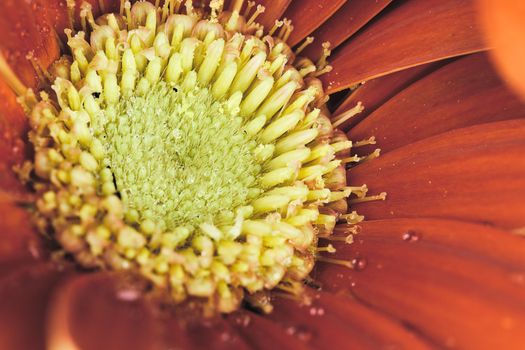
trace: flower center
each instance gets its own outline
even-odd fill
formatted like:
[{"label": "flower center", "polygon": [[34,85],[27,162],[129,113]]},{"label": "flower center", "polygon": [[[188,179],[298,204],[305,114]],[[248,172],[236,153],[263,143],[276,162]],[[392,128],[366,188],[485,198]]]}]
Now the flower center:
[{"label": "flower center", "polygon": [[[320,254],[334,252],[332,245],[318,246],[319,239],[352,241],[348,238],[330,237],[338,219],[355,224],[364,218],[354,212],[347,214],[348,205],[360,201],[384,199],[384,195],[366,197],[367,186],[347,187],[345,164],[377,157],[350,156],[351,141],[331,124],[325,105],[326,99],[318,75],[330,69],[326,62],[329,45],[324,45],[324,54],[316,64],[304,57],[297,57],[304,45],[293,52],[285,42],[292,28],[290,21],[278,21],[267,33],[254,20],[263,10],[260,5],[250,17],[253,5],[250,1],[244,17],[239,14],[244,1],[234,1],[230,11],[223,11],[224,0],[212,0],[207,8],[194,9],[192,1],[175,0],[158,7],[148,2],[121,2],[120,14],[106,14],[95,20],[88,2],[81,5],[81,32],[66,31],[70,56],[64,56],[52,66],[53,96],[41,91],[39,98],[21,88],[32,128],[28,136],[35,149],[34,161],[28,163],[23,174],[36,193],[35,223],[43,233],[54,238],[68,256],[84,267],[135,271],[178,303],[190,298],[215,311],[232,312],[245,300],[268,311],[268,292],[275,288],[298,296],[315,260],[352,265]],[[363,109],[360,105],[334,122],[338,125]],[[375,142],[371,139],[356,145]],[[352,194],[358,198],[346,200]]]},{"label": "flower center", "polygon": [[196,87],[188,91],[179,85],[171,86],[164,82],[159,82],[152,89],[142,96],[135,95],[121,99],[117,105],[109,106],[104,110],[103,117],[94,127],[94,131],[106,150],[106,163],[114,175],[117,189],[126,208],[138,211],[141,220],[148,219],[160,223],[169,231],[180,225],[190,225],[195,227],[204,222],[217,222],[222,217],[232,217],[236,208],[246,204],[247,200],[257,194],[256,181],[261,168],[252,155],[257,143],[248,139],[243,129],[244,119],[238,115],[238,108],[230,108],[226,100],[216,100],[208,88]]}]

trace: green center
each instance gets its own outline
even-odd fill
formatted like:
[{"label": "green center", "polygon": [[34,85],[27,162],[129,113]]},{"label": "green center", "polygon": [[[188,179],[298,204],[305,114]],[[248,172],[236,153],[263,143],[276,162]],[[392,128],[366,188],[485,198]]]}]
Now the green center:
[{"label": "green center", "polygon": [[238,108],[231,108],[227,101],[216,101],[208,89],[197,87],[190,91],[184,91],[180,86],[173,87],[164,82],[159,82],[146,95],[123,98],[115,108],[106,109],[101,123],[95,127],[95,133],[106,149],[106,164],[114,174],[117,188],[127,209],[136,209],[143,219],[149,219],[165,224],[168,230],[181,225],[197,225],[204,222],[216,222],[218,217],[233,217],[234,209],[245,204],[256,191],[255,186],[260,167],[255,161],[253,154],[256,143],[248,139],[243,129],[244,120],[238,116]]}]

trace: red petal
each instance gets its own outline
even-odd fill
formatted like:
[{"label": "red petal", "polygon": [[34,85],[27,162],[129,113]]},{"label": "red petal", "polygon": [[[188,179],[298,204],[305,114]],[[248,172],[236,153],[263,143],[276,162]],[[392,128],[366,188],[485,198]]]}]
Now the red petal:
[{"label": "red petal", "polygon": [[2,15],[0,21],[0,46],[8,62],[17,74],[26,85],[30,87],[34,87],[38,85],[38,80],[32,65],[26,56],[30,51],[38,64],[45,69],[56,59],[58,58],[60,49],[56,36],[42,9],[42,3],[36,1],[31,3],[12,0],[4,0],[0,2],[0,12]]},{"label": "red petal", "polygon": [[164,348],[171,349],[193,349],[192,340],[189,336],[188,332],[184,329],[182,327],[179,321],[175,318],[170,318],[163,321],[162,324],[163,333],[162,336],[165,344]]},{"label": "red petal", "polygon": [[23,110],[16,100],[16,96],[8,86],[0,78],[0,211],[2,215],[0,222],[0,274],[7,272],[14,267],[44,256],[40,240],[32,226],[29,213],[22,207],[24,203],[32,201],[26,188],[22,184],[13,170],[14,165],[20,165],[26,157],[27,148],[25,143],[27,128],[27,119]]},{"label": "red petal", "polygon": [[248,345],[243,340],[229,322],[220,317],[203,320],[187,310],[166,308],[164,311],[157,302],[143,294],[141,282],[118,273],[98,273],[83,275],[70,280],[54,296],[49,319],[48,345],[52,349],[72,344],[83,349],[165,349],[169,348],[194,349],[212,348],[217,349],[248,349]]},{"label": "red petal", "polygon": [[[454,129],[487,122],[512,119],[522,117],[525,111],[525,105],[506,87],[492,67],[485,53],[479,53],[462,58],[436,71],[413,84],[395,96],[349,131],[349,139],[358,140],[374,135],[377,139],[382,152],[387,152],[407,144]],[[364,154],[374,150],[363,148]]]},{"label": "red petal", "polygon": [[333,93],[344,89],[366,80],[425,63],[463,54],[483,50],[487,48],[481,37],[476,20],[476,9],[472,0],[455,0],[447,1],[437,0],[415,1],[398,2],[394,7],[343,46],[332,58],[333,71],[322,77],[328,92]]},{"label": "red petal", "polygon": [[0,78],[0,189],[12,192],[25,192],[24,188],[13,171],[13,165],[20,165],[26,158],[26,135],[28,127],[27,119],[23,110],[16,100],[16,96],[8,86]]},{"label": "red petal", "polygon": [[362,85],[348,96],[337,109],[334,113],[334,120],[342,113],[354,107],[358,102],[362,102],[365,110],[353,117],[339,127],[340,130],[348,130],[373,112],[391,98],[411,84],[432,72],[443,65],[447,61],[443,60],[410,68],[371,80]]},{"label": "red petal", "polygon": [[[60,56],[60,48],[57,35],[65,41],[64,29],[71,26],[65,1],[59,0],[36,0],[29,2],[20,2],[13,0],[5,0],[0,3],[0,13],[7,14],[0,19],[0,46],[10,65],[25,84],[30,87],[37,87],[39,82],[34,69],[26,55],[31,52],[41,69],[47,69],[49,65]],[[89,2],[92,6],[95,17],[101,14],[99,0],[75,0],[75,26],[79,27],[79,19],[80,7],[83,2]],[[119,0],[103,0],[106,12],[118,12],[119,6]]]},{"label": "red petal", "polygon": [[162,340],[158,333],[160,329],[154,318],[153,311],[131,282],[124,280],[120,275],[107,273],[83,274],[70,280],[55,295],[50,309],[48,333],[48,347],[54,349],[71,347],[85,349],[158,349]]},{"label": "red petal", "polygon": [[182,308],[168,311],[168,315],[161,322],[163,333],[164,343],[163,348],[178,349],[250,349],[243,336],[241,336],[229,321],[225,320],[222,316],[218,316],[204,319],[199,316],[199,313],[189,307],[185,310],[184,305]]},{"label": "red petal", "polygon": [[[226,350],[231,349],[247,350],[251,348],[233,326],[230,322],[219,316],[212,319],[204,320],[196,320],[187,324],[184,328],[185,334],[191,341],[191,348],[196,349],[222,349]],[[174,341],[169,345],[172,347],[180,346],[177,339],[173,339]],[[175,315],[174,318],[181,318],[181,315]]]},{"label": "red petal", "polygon": [[[338,266],[319,264],[315,277],[323,283],[323,288],[334,293],[351,293],[356,299],[397,318],[412,329],[417,330],[439,346],[478,349],[517,349],[525,340],[525,303],[523,299],[523,290],[525,286],[525,241],[520,237],[485,226],[453,221],[429,219],[399,219],[363,222],[353,245],[339,244],[334,258],[359,259],[361,269],[351,270]],[[345,227],[338,227],[335,234],[345,234]]]},{"label": "red petal", "polygon": [[[47,23],[52,33],[53,28],[61,39],[65,42],[66,38],[64,31],[65,28],[70,26],[70,24],[66,2],[61,0],[35,0],[34,2],[35,12],[37,12],[41,20]],[[77,4],[76,8],[80,7],[81,1],[76,0]],[[92,3],[92,1],[87,0],[85,1]]]},{"label": "red petal", "polygon": [[264,6],[265,6],[265,12],[260,15],[257,19],[257,22],[263,25],[267,31],[272,28],[276,20],[280,19],[283,14],[291,2],[293,0],[260,0],[256,2]]},{"label": "red petal", "polygon": [[268,316],[273,322],[284,328],[291,334],[303,340],[311,349],[380,349],[392,347],[404,349],[428,349],[426,345],[411,332],[403,327],[395,320],[385,316],[349,298],[343,296],[320,292],[310,306],[301,306],[298,302],[280,298],[275,299],[274,312]]},{"label": "red petal", "polygon": [[525,35],[525,5],[522,1],[510,0],[480,0],[481,16],[482,22],[488,41],[494,49],[491,52],[498,67],[508,81],[521,95],[525,100],[525,64],[525,45],[523,45],[523,38]]},{"label": "red petal", "polygon": [[6,263],[11,263],[15,261],[27,261],[43,255],[43,249],[31,223],[30,217],[26,210],[21,207],[23,203],[32,199],[28,197],[27,189],[21,183],[13,171],[13,165],[19,165],[26,157],[25,137],[27,130],[27,119],[21,107],[17,102],[15,95],[4,82],[0,80],[0,211],[3,217],[0,223],[0,261],[2,265],[0,270],[4,271],[7,267]]},{"label": "red petal", "polygon": [[5,194],[0,192],[0,211],[2,214],[2,219],[0,223],[0,271],[5,271],[4,265],[17,261],[30,261],[44,256],[44,250],[42,246],[41,241],[37,235],[31,223],[30,217],[28,212],[17,205],[13,198]]},{"label": "red petal", "polygon": [[48,300],[53,289],[66,274],[57,270],[49,264],[36,263],[31,265],[18,268],[0,279],[0,323],[2,327],[0,334],[0,349],[43,349],[45,342],[45,319]]},{"label": "red petal", "polygon": [[[42,18],[45,18],[47,22],[52,26],[61,39],[65,42],[66,38],[64,31],[65,28],[70,28],[70,21],[66,4],[64,0],[37,0],[34,2],[38,5],[38,10]],[[102,14],[99,0],[75,0],[74,25],[76,28],[80,28],[80,10],[82,3],[86,2],[91,4],[93,13],[95,18]],[[105,13],[112,12],[118,13],[120,5],[120,0],[103,0],[103,2]]]},{"label": "red petal", "polygon": [[229,321],[237,330],[242,337],[255,348],[262,349],[269,349],[273,348],[282,349],[310,349],[302,342],[310,339],[300,338],[302,336],[308,337],[308,334],[293,334],[266,317],[257,315],[246,311],[239,311],[228,317]]},{"label": "red petal", "polygon": [[[28,123],[23,109],[17,101],[17,97],[5,82],[0,79],[0,124],[3,140],[9,139],[10,140],[14,137],[20,137],[26,134],[28,127]],[[6,132],[10,135],[5,135]]]},{"label": "red petal", "polygon": [[310,0],[302,0],[298,1],[292,2],[284,14],[284,17],[291,19],[294,29],[289,38],[288,43],[290,46],[294,46],[302,40],[309,34],[330,18],[341,6],[345,4],[346,0],[332,0],[328,1]]},{"label": "red petal", "polygon": [[525,226],[525,176],[525,159],[522,154],[525,144],[525,119],[485,124],[457,130],[443,134],[402,147],[376,159],[358,166],[348,171],[348,182],[354,184],[367,183],[371,193],[386,191],[388,195],[386,201],[376,201],[354,205],[352,209],[356,210],[370,219],[409,217],[424,217],[451,218],[488,223],[507,228],[517,228]]},{"label": "red petal", "polygon": [[322,43],[328,41],[331,43],[331,48],[334,49],[354,34],[369,21],[385,8],[392,0],[379,0],[375,1],[365,0],[352,0],[346,2],[329,20],[311,34],[316,40],[304,50],[304,55],[311,58],[318,59],[322,52]]}]

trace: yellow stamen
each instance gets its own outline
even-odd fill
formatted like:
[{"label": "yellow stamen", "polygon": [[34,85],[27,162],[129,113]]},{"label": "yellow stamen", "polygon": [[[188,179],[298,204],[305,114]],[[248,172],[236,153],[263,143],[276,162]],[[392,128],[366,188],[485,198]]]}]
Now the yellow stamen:
[{"label": "yellow stamen", "polygon": [[284,22],[280,20],[276,20],[273,26],[268,33],[269,36],[273,36],[276,31],[284,25]]},{"label": "yellow stamen", "polygon": [[295,54],[298,55],[309,45],[314,42],[314,37],[307,37],[299,47],[295,50]]},{"label": "yellow stamen", "polygon": [[261,5],[258,5],[255,12],[254,13],[249,19],[247,22],[247,24],[248,26],[255,22],[255,21],[259,15],[265,12],[265,7]]},{"label": "yellow stamen", "polygon": [[368,145],[372,145],[376,144],[376,141],[374,136],[371,137],[365,140],[359,141],[355,143],[354,142],[354,147],[360,147]]},{"label": "yellow stamen", "polygon": [[356,106],[341,114],[333,119],[333,124],[334,128],[336,128],[344,123],[356,115],[360,113],[364,110],[364,108],[361,102],[358,102]]},{"label": "yellow stamen", "polygon": [[317,247],[316,250],[318,253],[321,252],[335,253],[336,251],[336,250],[330,243],[328,246],[322,247]]},{"label": "yellow stamen", "polygon": [[342,266],[346,267],[350,269],[354,269],[354,266],[352,262],[350,261],[338,259],[331,258],[319,255],[316,257],[317,261],[333,264]]}]

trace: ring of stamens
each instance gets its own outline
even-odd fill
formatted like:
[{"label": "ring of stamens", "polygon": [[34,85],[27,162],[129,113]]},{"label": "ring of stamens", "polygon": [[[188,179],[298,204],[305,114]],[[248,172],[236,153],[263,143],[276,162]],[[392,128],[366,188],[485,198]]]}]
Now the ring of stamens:
[{"label": "ring of stamens", "polygon": [[137,271],[179,301],[192,297],[203,298],[211,308],[224,312],[235,311],[244,297],[252,299],[273,288],[298,291],[320,252],[334,252],[333,247],[317,248],[318,238],[329,238],[337,221],[342,218],[353,224],[363,219],[355,213],[347,214],[347,198],[352,194],[366,201],[366,187],[346,187],[345,159],[349,159],[352,144],[343,133],[334,130],[323,106],[327,99],[316,76],[330,69],[323,55],[317,65],[305,58],[297,58],[284,41],[293,28],[287,21],[277,22],[272,34],[280,27],[279,36],[266,36],[255,18],[264,10],[259,6],[248,20],[239,14],[243,1],[235,1],[232,12],[222,10],[223,1],[212,1],[210,13],[194,8],[191,1],[167,1],[160,8],[146,2],[130,3],[122,2],[120,14],[108,14],[94,20],[89,4],[81,10],[82,32],[66,31],[72,58],[63,57],[56,65],[53,87],[56,97],[41,92],[41,100],[29,103],[31,128],[30,139],[35,148],[33,187],[38,194],[36,222],[41,230],[51,234],[82,266]]}]

